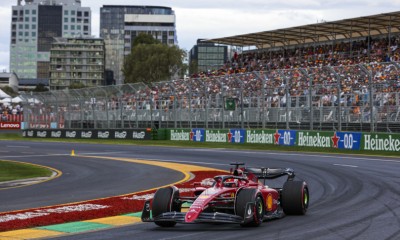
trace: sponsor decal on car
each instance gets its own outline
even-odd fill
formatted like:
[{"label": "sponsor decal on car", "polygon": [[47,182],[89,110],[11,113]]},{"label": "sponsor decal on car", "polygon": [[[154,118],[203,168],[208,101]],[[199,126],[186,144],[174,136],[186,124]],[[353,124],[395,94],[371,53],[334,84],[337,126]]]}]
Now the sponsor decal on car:
[{"label": "sponsor decal on car", "polygon": [[267,202],[267,210],[270,211],[272,210],[273,206],[273,199],[272,194],[268,194],[266,204]]}]

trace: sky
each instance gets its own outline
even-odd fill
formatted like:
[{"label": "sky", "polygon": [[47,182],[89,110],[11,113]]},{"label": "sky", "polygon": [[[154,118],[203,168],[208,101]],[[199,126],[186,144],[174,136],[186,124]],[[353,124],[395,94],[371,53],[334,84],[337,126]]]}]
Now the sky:
[{"label": "sky", "polygon": [[[204,0],[200,1],[180,0],[149,0],[145,1],[131,0],[115,0],[111,1],[101,0],[81,0],[83,7],[90,7],[92,12],[92,35],[99,37],[100,7],[104,5],[141,5],[170,7],[175,11],[178,42],[179,47],[189,51],[196,43],[197,39],[201,38],[208,39],[265,31],[311,24],[323,21],[332,21],[391,12],[400,11],[400,0],[284,0]],[[12,6],[17,5],[17,0],[0,0],[0,28],[2,32],[0,36],[0,71],[9,71],[9,60],[10,38],[11,18]]]}]

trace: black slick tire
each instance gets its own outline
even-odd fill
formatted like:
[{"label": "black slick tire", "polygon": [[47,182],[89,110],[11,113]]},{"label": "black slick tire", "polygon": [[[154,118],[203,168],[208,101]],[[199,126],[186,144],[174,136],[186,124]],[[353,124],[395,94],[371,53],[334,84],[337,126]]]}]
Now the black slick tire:
[{"label": "black slick tire", "polygon": [[[176,199],[179,198],[179,192],[174,190],[172,187],[165,187],[167,188],[162,188],[157,190],[154,196],[152,206],[152,214],[153,218],[158,216],[161,214],[168,212],[175,212],[173,211],[179,212],[181,211],[181,207],[177,202],[176,204]],[[176,225],[176,222],[172,221],[155,221],[155,224],[162,227],[172,227]]]},{"label": "black slick tire", "polygon": [[237,194],[235,204],[235,211],[236,215],[243,217],[245,216],[248,209],[246,209],[248,203],[252,203],[254,207],[253,206],[252,213],[252,217],[248,219],[245,219],[245,222],[240,225],[246,227],[252,226],[254,227],[259,226],[262,224],[265,211],[265,205],[262,197],[260,193],[257,192],[257,189],[241,189]]},{"label": "black slick tire", "polygon": [[282,190],[281,199],[281,203],[284,213],[288,215],[304,215],[307,211],[309,203],[309,193],[307,184],[303,181],[287,181],[284,185]]}]

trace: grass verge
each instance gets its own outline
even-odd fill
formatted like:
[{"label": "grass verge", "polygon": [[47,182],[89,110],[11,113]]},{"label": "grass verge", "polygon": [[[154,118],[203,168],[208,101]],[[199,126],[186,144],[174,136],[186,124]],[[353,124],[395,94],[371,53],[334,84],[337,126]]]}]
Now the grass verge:
[{"label": "grass verge", "polygon": [[0,160],[0,182],[18,180],[33,178],[40,177],[49,177],[52,175],[52,171],[46,168],[35,165],[24,163],[20,163]]}]

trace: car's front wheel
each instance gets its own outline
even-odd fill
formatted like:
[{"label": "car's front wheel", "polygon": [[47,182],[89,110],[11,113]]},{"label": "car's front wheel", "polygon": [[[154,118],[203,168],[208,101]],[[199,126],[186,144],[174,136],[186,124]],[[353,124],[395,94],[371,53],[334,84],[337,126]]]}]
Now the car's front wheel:
[{"label": "car's front wheel", "polygon": [[260,193],[255,189],[242,189],[237,193],[235,205],[235,209],[236,215],[243,217],[245,221],[240,225],[245,226],[258,226],[262,224],[265,211],[265,207],[263,199]]},{"label": "car's front wheel", "polygon": [[[179,191],[178,191],[172,187],[165,187],[167,188],[162,188],[157,190],[154,196],[152,206],[152,214],[153,218],[154,218],[164,213],[169,212],[175,212],[173,211],[180,212],[181,210],[181,206],[178,202],[177,204],[177,199],[179,199]],[[155,221],[155,224],[162,227],[172,227],[176,225],[176,222],[172,221]]]}]

